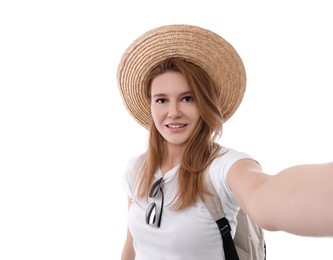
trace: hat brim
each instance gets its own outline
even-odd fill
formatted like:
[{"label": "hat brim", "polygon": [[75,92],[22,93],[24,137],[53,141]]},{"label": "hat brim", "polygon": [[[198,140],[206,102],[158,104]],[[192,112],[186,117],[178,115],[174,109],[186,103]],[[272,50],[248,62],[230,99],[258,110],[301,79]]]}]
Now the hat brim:
[{"label": "hat brim", "polygon": [[246,75],[243,63],[239,55],[230,43],[217,34],[209,30],[199,27],[191,25],[168,25],[153,29],[145,33],[138,38],[127,48],[122,57],[118,67],[117,76],[119,89],[126,108],[136,121],[146,128],[150,126],[152,119],[150,109],[150,104],[144,89],[144,81],[148,72],[160,62],[168,58],[179,58],[193,63],[205,70],[215,83],[219,96],[221,113],[225,122],[232,116],[239,106],[243,98],[246,86]]}]

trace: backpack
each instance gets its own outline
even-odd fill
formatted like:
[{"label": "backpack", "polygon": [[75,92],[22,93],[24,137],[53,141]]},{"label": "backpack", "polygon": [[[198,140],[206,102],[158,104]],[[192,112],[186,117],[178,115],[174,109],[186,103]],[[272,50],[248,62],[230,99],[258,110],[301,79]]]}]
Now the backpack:
[{"label": "backpack", "polygon": [[[202,200],[205,206],[208,210],[217,224],[221,235],[226,260],[266,260],[266,243],[265,243],[263,230],[241,209],[239,211],[237,217],[237,223],[235,236],[233,240],[230,233],[231,229],[228,221],[225,217],[219,195],[216,191],[212,183],[210,176],[206,172],[205,179],[208,189],[214,196],[205,196]],[[137,160],[133,169],[130,182],[133,188],[140,169],[145,158],[146,154],[142,154]]]},{"label": "backpack", "polygon": [[225,217],[219,195],[217,193],[212,183],[210,176],[206,172],[205,178],[208,189],[214,196],[204,196],[203,202],[217,224],[221,234],[225,256],[225,260],[266,260],[266,246],[263,229],[258,226],[241,208],[239,211],[237,217],[237,223],[235,236],[233,240],[230,233],[231,229],[228,221]]}]

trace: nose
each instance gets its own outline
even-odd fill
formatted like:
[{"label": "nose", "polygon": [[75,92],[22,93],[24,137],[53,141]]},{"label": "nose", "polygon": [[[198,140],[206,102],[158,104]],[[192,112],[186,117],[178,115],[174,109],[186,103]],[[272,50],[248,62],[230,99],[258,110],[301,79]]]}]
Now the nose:
[{"label": "nose", "polygon": [[171,118],[176,118],[181,117],[181,110],[178,103],[176,102],[170,102],[169,104],[168,113],[168,117]]}]

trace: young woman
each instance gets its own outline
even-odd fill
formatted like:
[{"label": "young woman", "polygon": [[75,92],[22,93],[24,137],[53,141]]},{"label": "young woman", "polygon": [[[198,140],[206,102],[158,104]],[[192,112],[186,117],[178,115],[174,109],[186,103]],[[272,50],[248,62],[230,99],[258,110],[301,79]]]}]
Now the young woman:
[{"label": "young woman", "polygon": [[223,123],[230,118],[241,102],[245,89],[246,76],[242,61],[232,46],[217,34],[199,27],[187,25],[172,25],[161,27],[148,31],[131,44],[123,56],[118,69],[118,82],[124,102],[132,116],[150,132],[147,153],[130,159],[124,179],[124,187],[128,195],[128,231],[122,255],[122,260],[179,259],[205,259],[216,260],[224,257],[219,230],[202,201],[209,193],[205,184],[205,174],[208,174],[220,197],[225,213],[234,235],[237,213],[240,207],[260,226],[268,230],[280,230],[304,236],[333,236],[333,163],[293,166],[274,175],[264,173],[256,160],[247,154],[219,145],[217,139],[221,133]]}]

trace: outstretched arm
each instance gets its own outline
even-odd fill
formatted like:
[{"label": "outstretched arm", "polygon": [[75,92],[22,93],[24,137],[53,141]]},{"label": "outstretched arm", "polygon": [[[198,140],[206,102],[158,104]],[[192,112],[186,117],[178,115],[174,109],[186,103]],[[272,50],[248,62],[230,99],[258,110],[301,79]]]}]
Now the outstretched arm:
[{"label": "outstretched arm", "polygon": [[302,165],[294,166],[286,169],[275,175],[268,175],[262,172],[261,168],[255,161],[248,159],[244,159],[235,163],[230,170],[228,174],[228,183],[235,197],[241,208],[247,212],[257,223],[265,229],[273,231],[280,230],[299,235],[308,236],[333,236],[333,162],[324,164]]}]

